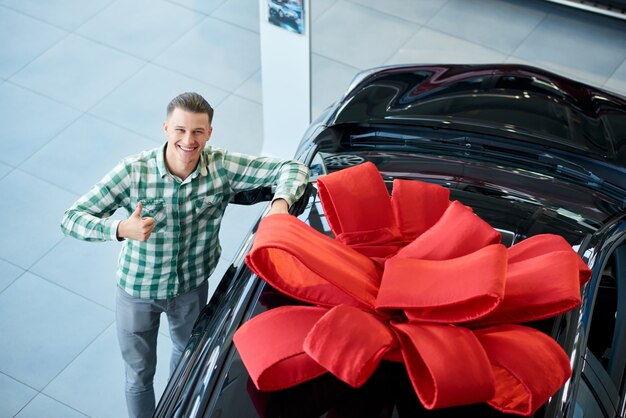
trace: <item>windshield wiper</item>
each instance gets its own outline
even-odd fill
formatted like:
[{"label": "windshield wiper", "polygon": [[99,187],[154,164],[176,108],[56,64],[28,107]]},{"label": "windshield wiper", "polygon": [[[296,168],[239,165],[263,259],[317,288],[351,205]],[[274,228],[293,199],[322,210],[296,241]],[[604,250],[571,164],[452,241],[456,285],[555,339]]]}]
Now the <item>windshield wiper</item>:
[{"label": "windshield wiper", "polygon": [[383,145],[389,146],[392,145],[398,146],[398,145],[415,147],[418,143],[422,144],[426,143],[466,145],[469,144],[469,139],[465,136],[447,138],[443,137],[423,136],[400,133],[377,131],[374,131],[361,134],[351,134],[349,139],[352,146]]},{"label": "windshield wiper", "polygon": [[601,185],[605,183],[603,179],[599,177],[589,170],[578,164],[561,157],[546,153],[538,154],[538,160],[552,165],[556,172],[572,176],[596,185]]},{"label": "windshield wiper", "polygon": [[550,164],[557,173],[582,181],[587,186],[597,189],[601,188],[604,192],[609,192],[615,197],[621,200],[623,206],[626,206],[626,198],[624,189],[609,182],[607,182],[586,168],[565,158],[546,153],[538,154],[539,161]]}]

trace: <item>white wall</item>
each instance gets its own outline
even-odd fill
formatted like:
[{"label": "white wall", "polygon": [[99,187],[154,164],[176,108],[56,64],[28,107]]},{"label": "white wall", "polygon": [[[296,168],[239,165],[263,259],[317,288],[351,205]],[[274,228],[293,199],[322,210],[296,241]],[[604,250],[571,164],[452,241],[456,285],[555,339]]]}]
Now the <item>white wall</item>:
[{"label": "white wall", "polygon": [[284,158],[292,157],[303,134],[310,122],[311,103],[310,0],[304,0],[303,33],[300,34],[269,22],[268,0],[259,0],[260,32],[262,79],[264,140],[262,154]]}]

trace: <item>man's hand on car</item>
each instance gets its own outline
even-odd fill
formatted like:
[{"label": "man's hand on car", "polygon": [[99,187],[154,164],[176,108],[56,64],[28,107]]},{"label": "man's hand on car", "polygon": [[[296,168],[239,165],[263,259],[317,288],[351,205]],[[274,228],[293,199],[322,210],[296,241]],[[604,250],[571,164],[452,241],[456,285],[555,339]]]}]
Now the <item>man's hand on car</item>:
[{"label": "man's hand on car", "polygon": [[273,201],[270,209],[266,216],[268,216],[276,214],[288,214],[289,208],[289,206],[286,200],[282,199],[277,199]]}]

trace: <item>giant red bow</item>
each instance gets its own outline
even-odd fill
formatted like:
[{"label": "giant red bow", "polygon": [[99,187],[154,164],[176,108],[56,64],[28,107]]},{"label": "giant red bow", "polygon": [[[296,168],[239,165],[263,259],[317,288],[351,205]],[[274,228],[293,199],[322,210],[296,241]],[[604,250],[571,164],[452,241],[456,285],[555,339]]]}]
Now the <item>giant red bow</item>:
[{"label": "giant red bow", "polygon": [[504,412],[530,416],[559,389],[572,374],[567,356],[554,340],[536,329],[517,324],[555,316],[580,305],[580,286],[590,278],[590,270],[562,237],[541,234],[507,248],[500,244],[501,235],[460,202],[450,202],[447,188],[416,181],[394,180],[391,200],[381,177],[374,165],[368,163],[318,178],[318,187],[327,220],[336,238],[332,240],[290,215],[273,215],[261,221],[254,246],[245,261],[253,271],[281,292],[316,306],[287,306],[269,310],[244,324],[233,338],[254,385],[261,390],[282,390],[329,372],[355,388],[364,384],[383,359],[403,362],[419,399],[428,409],[484,402]]}]

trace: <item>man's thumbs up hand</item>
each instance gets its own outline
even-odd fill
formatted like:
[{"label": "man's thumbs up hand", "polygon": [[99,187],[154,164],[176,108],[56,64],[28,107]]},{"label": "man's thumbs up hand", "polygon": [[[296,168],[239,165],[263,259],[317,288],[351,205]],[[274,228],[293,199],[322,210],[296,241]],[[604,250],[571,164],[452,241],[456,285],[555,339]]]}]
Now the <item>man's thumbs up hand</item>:
[{"label": "man's thumbs up hand", "polygon": [[143,241],[147,240],[150,236],[155,225],[155,221],[154,218],[148,217],[141,217],[142,207],[142,203],[139,202],[134,212],[130,215],[128,219],[121,221],[118,226],[117,237],[122,238]]},{"label": "man's thumbs up hand", "polygon": [[140,202],[139,201],[137,207],[135,210],[131,215],[131,217],[140,218],[141,218],[142,207],[142,203]]}]

